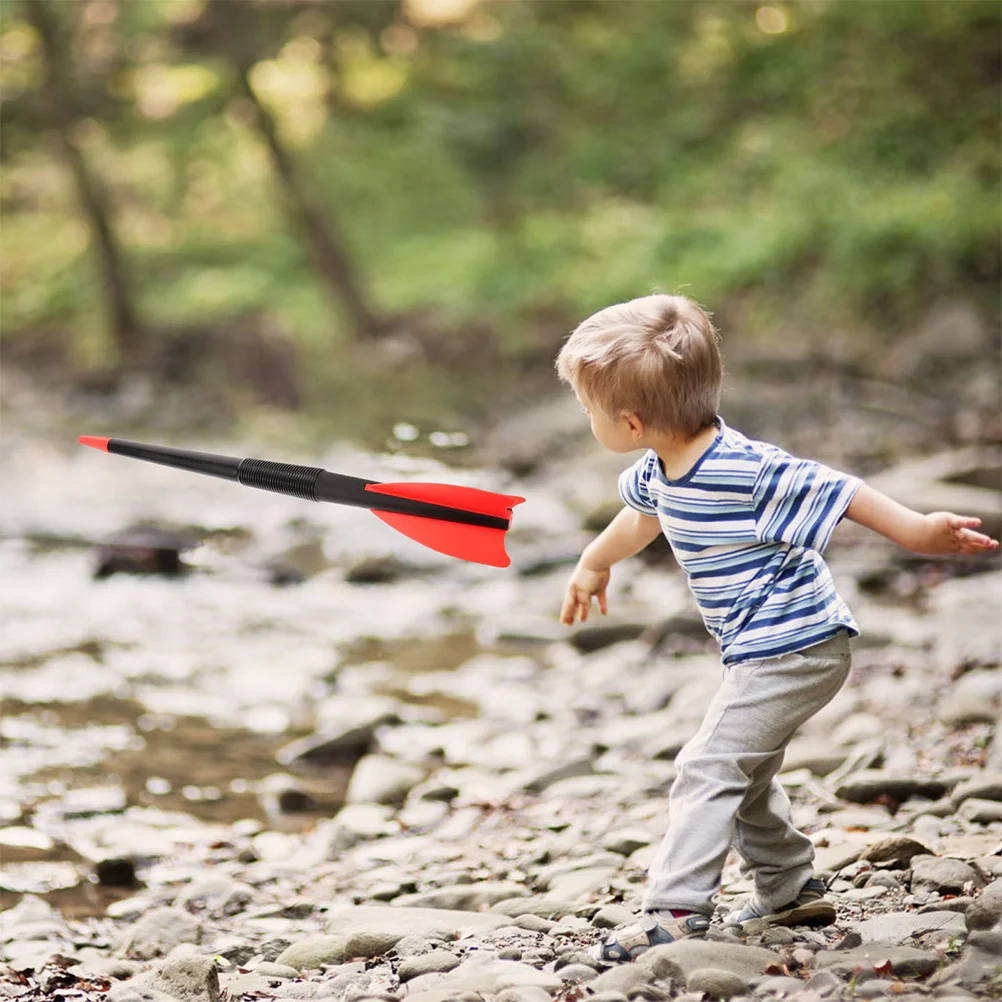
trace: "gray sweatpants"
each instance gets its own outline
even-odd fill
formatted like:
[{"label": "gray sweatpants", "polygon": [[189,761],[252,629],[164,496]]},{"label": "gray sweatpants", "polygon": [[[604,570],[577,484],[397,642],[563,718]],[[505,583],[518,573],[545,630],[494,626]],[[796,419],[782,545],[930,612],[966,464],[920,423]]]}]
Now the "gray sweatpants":
[{"label": "gray sweatpants", "polygon": [[678,772],[669,797],[669,827],[651,867],[642,910],[687,909],[713,916],[712,898],[719,889],[723,864],[732,843],[742,858],[744,871],[753,875],[757,899],[769,910],[792,901],[813,873],[814,846],[792,825],[790,800],[777,779],[785,749],[795,730],[833,698],[848,677],[851,657],[848,634],[843,630],[827,641],[793,654],[724,666],[723,680],[696,735],[684,746],[676,761]]}]

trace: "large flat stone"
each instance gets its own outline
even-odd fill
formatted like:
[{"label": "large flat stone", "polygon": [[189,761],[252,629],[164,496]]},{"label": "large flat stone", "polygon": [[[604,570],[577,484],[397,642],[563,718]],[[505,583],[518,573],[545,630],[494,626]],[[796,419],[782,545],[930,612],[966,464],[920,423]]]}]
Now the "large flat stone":
[{"label": "large flat stone", "polygon": [[340,964],[345,960],[346,936],[316,935],[307,937],[289,946],[276,959],[277,963],[284,964],[299,970],[317,969],[326,964]]},{"label": "large flat stone", "polygon": [[913,857],[911,861],[911,887],[913,892],[924,891],[934,891],[941,894],[958,894],[963,892],[967,883],[979,887],[981,883],[978,872],[971,866],[960,860],[925,855]]},{"label": "large flat stone", "polygon": [[502,915],[431,908],[413,908],[363,905],[336,909],[329,913],[326,932],[331,936],[346,936],[345,954],[349,957],[365,957],[378,956],[393,948],[398,941],[406,936],[415,935],[434,940],[451,941],[464,932],[483,933],[507,924],[509,920]]},{"label": "large flat stone", "polygon": [[872,862],[888,862],[892,861],[907,864],[914,857],[918,855],[931,855],[930,849],[922,843],[906,835],[894,834],[886,837],[880,841],[870,846],[861,854],[860,859]]},{"label": "large flat stone", "polygon": [[[527,989],[534,987],[540,988],[552,994],[562,987],[562,981],[558,975],[538,970],[526,964],[508,960],[500,960],[492,956],[470,958],[448,973],[442,975],[418,992],[414,992],[413,998],[455,997],[461,993],[477,993],[484,997],[489,997],[506,988]],[[435,975],[426,975],[420,980],[431,979]],[[439,993],[449,993],[440,997]]]},{"label": "large flat stone", "polygon": [[946,794],[950,786],[943,781],[931,778],[899,776],[889,771],[873,769],[860,770],[845,777],[836,787],[834,792],[839,798],[856,803],[868,804],[875,802],[880,796],[888,796],[899,802],[905,801],[912,797],[922,797],[928,799],[936,799]]},{"label": "large flat stone", "polygon": [[918,914],[911,912],[889,912],[863,921],[849,924],[861,936],[863,945],[876,944],[887,946],[896,946],[903,945],[913,937],[936,931],[964,936],[966,932],[965,918],[962,913],[944,910]]},{"label": "large flat stone", "polygon": [[512,898],[500,901],[491,907],[490,912],[501,916],[516,917],[523,915],[535,915],[542,918],[557,920],[569,914],[573,913],[577,905],[571,901],[544,896],[535,896],[527,898]]},{"label": "large flat stone", "polygon": [[[916,978],[925,976],[936,970],[941,961],[935,952],[903,946],[890,947],[875,944],[842,951],[823,951],[815,954],[814,967],[819,970],[827,970],[842,978],[855,977],[860,981],[883,977],[886,964],[890,964],[890,973],[897,977]],[[879,975],[876,970],[877,966],[882,969]]]},{"label": "large flat stone", "polygon": [[1002,839],[996,834],[988,833],[984,834],[977,833],[963,835],[947,836],[939,840],[934,849],[939,856],[967,860],[976,859],[983,856],[989,856],[1002,855]]},{"label": "large flat stone", "polygon": [[424,908],[464,911],[478,911],[492,906],[501,901],[528,896],[528,890],[522,885],[511,882],[491,881],[485,881],[477,883],[437,888],[430,891],[399,896],[393,900],[393,907]]},{"label": "large flat stone", "polygon": [[636,963],[652,971],[658,980],[669,978],[677,982],[685,982],[694,971],[709,968],[726,971],[748,979],[762,974],[772,965],[778,965],[780,961],[779,955],[767,949],[736,943],[713,942],[697,940],[683,940],[660,946],[654,947],[642,954]]}]

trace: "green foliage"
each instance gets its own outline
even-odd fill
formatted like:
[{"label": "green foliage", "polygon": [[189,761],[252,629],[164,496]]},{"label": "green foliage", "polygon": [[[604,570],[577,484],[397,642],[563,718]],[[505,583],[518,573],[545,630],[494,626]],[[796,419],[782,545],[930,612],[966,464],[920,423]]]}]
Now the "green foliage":
[{"label": "green foliage", "polygon": [[[49,0],[71,44],[75,141],[111,196],[115,225],[143,317],[152,325],[205,325],[252,313],[272,317],[302,343],[321,370],[350,332],[322,286],[237,83],[233,52],[254,52],[253,86],[275,119],[304,185],[343,238],[365,293],[383,316],[432,309],[457,332],[487,322],[515,354],[532,341],[526,327],[549,317],[551,339],[595,307],[656,289],[684,291],[718,311],[740,300],[749,335],[784,327],[815,337],[835,324],[891,338],[939,296],[971,298],[994,318],[1000,269],[999,134],[1000,6],[988,0],[904,0],[864,4],[811,0],[796,3],[616,0],[526,0],[468,5],[452,24],[429,24],[420,2],[241,3],[238,17],[219,18],[229,0],[88,0],[79,4]],[[40,48],[20,5],[0,4],[2,205],[4,250],[2,334],[29,339],[39,330],[69,328],[78,360],[101,356],[104,311],[90,234],[46,116]]]}]

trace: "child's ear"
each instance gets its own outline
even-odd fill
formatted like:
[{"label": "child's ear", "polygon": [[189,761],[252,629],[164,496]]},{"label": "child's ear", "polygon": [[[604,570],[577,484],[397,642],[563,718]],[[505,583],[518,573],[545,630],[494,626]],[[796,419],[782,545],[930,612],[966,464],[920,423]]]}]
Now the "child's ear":
[{"label": "child's ear", "polygon": [[639,415],[634,412],[624,412],[623,417],[626,422],[631,435],[635,438],[641,437],[644,433],[644,424]]}]

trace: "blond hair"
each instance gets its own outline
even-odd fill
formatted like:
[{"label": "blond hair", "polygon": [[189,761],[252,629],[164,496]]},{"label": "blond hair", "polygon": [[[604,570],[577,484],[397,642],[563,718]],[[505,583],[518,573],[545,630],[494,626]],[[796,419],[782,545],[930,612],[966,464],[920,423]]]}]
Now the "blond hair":
[{"label": "blond hair", "polygon": [[655,294],[607,307],[584,320],[566,340],[556,359],[557,374],[593,405],[614,418],[624,413],[636,413],[651,428],[691,438],[715,421],[720,395],[722,368],[715,331],[706,313],[694,301],[682,296]]}]

